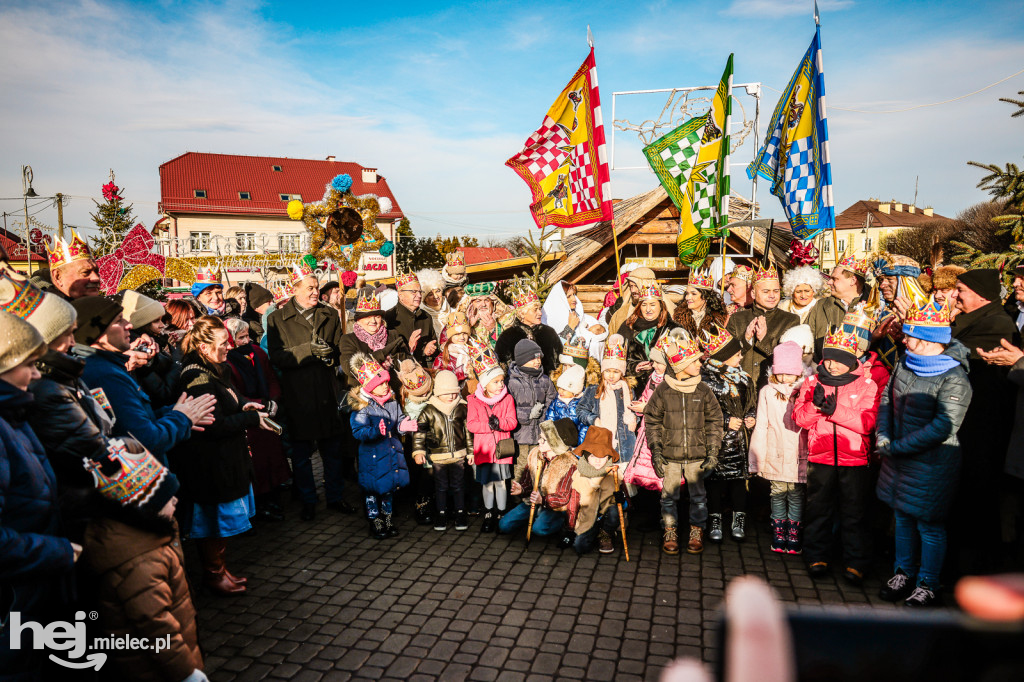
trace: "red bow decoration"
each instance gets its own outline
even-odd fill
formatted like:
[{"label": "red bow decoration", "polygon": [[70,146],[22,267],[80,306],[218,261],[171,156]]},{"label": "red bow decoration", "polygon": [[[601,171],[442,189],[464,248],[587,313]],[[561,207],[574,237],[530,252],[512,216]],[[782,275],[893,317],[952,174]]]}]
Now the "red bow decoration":
[{"label": "red bow decoration", "polygon": [[120,246],[111,254],[99,258],[96,262],[104,291],[108,296],[116,293],[126,266],[149,265],[155,268],[162,274],[165,269],[165,256],[152,252],[155,242],[154,238],[143,225],[138,224],[128,232]]},{"label": "red bow decoration", "polygon": [[805,243],[798,239],[793,239],[790,245],[789,254],[789,263],[791,267],[797,267],[807,265],[812,265],[818,260],[819,252],[812,242]]},{"label": "red bow decoration", "polygon": [[116,200],[121,200],[124,198],[119,195],[120,189],[112,181],[102,186],[102,193],[105,200],[109,202],[112,202]]}]

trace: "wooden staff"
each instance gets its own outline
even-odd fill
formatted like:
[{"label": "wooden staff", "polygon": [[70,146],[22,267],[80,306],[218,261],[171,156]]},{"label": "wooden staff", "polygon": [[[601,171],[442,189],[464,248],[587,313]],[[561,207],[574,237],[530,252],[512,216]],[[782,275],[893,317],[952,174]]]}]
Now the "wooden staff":
[{"label": "wooden staff", "polygon": [[[620,502],[616,501],[616,504],[620,520],[620,527],[623,543],[625,557],[627,562],[629,562],[628,544],[627,543],[625,522],[622,505]],[[618,467],[613,464],[612,469],[613,479],[615,487],[615,492],[619,493]]]},{"label": "wooden staff", "polygon": [[[536,504],[531,502],[529,518],[526,534],[526,539],[528,543],[531,537],[532,525],[534,520],[536,508]],[[539,450],[537,453],[537,463],[534,469],[534,491],[538,491],[541,466],[540,455]]]}]

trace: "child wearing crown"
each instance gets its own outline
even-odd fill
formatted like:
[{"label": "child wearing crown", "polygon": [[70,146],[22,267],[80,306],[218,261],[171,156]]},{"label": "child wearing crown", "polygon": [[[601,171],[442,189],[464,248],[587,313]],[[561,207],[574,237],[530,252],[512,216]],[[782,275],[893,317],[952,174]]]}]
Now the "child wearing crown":
[{"label": "child wearing crown", "polygon": [[689,531],[687,553],[700,554],[704,548],[704,532],[708,516],[704,479],[716,468],[723,435],[723,418],[722,411],[711,389],[701,382],[701,351],[695,341],[684,336],[675,336],[662,344],[661,349],[669,363],[670,372],[655,389],[645,409],[646,436],[655,472],[663,480],[661,496],[662,521],[664,532],[662,549],[667,555],[679,554],[678,524],[679,520],[678,504],[682,485],[686,485],[689,495]]},{"label": "child wearing crown", "polygon": [[967,375],[969,350],[958,341],[951,340],[949,308],[937,306],[933,300],[921,308],[909,310],[902,326],[907,350],[896,365],[888,386],[882,393],[878,415],[877,450],[882,460],[876,491],[879,498],[893,509],[895,516],[895,573],[881,589],[880,597],[888,601],[904,600],[907,606],[927,606],[935,603],[946,547],[946,520],[959,473],[961,454],[958,432],[972,398],[972,389]]},{"label": "child wearing crown", "polygon": [[[418,420],[431,397],[433,388],[433,381],[430,374],[419,365],[410,356],[400,362],[397,374],[401,385],[400,400],[404,413],[412,419]],[[428,458],[414,459],[414,466],[410,473],[416,492],[415,511],[416,522],[420,525],[431,525],[434,520],[431,511],[434,507],[435,489],[434,471]],[[407,452],[411,452],[411,439],[406,439]]]},{"label": "child wearing crown", "polygon": [[512,434],[519,448],[512,479],[518,479],[526,464],[526,459],[531,449],[539,443],[540,425],[549,406],[556,396],[555,386],[549,376],[542,371],[542,351],[536,343],[528,339],[523,339],[516,344],[514,358],[509,364],[507,387],[515,401],[518,426]]},{"label": "child wearing crown", "polygon": [[850,584],[860,585],[871,558],[871,534],[867,510],[872,474],[869,467],[871,446],[882,387],[871,378],[870,369],[859,362],[859,337],[838,327],[825,338],[822,361],[814,374],[805,380],[794,411],[794,421],[807,431],[808,459],[804,551],[810,575],[815,579],[828,576],[836,519],[841,529],[843,576]]},{"label": "child wearing crown", "polygon": [[627,365],[626,358],[625,341],[621,335],[612,334],[607,341],[602,362],[602,377],[598,385],[587,387],[577,408],[578,415],[585,426],[597,425],[612,432],[612,447],[622,456],[620,469],[624,469],[635,448],[637,417],[630,408],[633,400],[631,387],[624,377]]},{"label": "child wearing crown", "polygon": [[485,512],[480,532],[495,532],[500,518],[508,508],[508,492],[505,481],[512,478],[514,462],[517,452],[510,433],[518,426],[515,402],[505,385],[504,374],[496,357],[489,353],[483,353],[474,358],[473,363],[478,382],[475,392],[468,397],[467,429],[473,434],[473,451],[468,463],[475,466],[476,481],[481,485]]},{"label": "child wearing crown", "polygon": [[460,312],[452,311],[445,317],[445,325],[440,336],[439,343],[441,351],[433,361],[433,372],[444,370],[453,372],[460,382],[460,386],[464,386],[467,378],[471,372],[471,352],[468,344],[471,330],[466,315]]},{"label": "child wearing crown", "polygon": [[[580,365],[574,363],[570,365],[562,365],[563,369],[558,375],[555,383],[556,397],[550,402],[543,419],[547,421],[556,421],[563,418],[567,418],[573,421],[578,431],[578,437],[580,441],[584,438],[588,427],[579,412],[579,405],[585,389],[587,374]],[[597,374],[598,379],[593,385],[597,385],[600,379],[600,370]],[[575,447],[576,443],[570,446]]]},{"label": "child wearing crown", "polygon": [[409,472],[399,434],[416,432],[418,422],[403,414],[389,386],[390,374],[371,357],[359,352],[350,360],[351,370],[361,384],[350,391],[347,401],[351,410],[350,421],[353,437],[358,443],[358,481],[364,492],[367,515],[372,536],[379,540],[399,535],[393,523],[393,494],[399,488],[410,484]]}]

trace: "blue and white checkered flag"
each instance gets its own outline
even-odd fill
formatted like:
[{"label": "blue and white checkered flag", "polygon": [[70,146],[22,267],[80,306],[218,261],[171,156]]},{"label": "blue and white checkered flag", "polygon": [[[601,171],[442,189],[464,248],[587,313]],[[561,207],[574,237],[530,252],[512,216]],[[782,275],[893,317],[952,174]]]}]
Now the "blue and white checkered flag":
[{"label": "blue and white checkered flag", "polygon": [[794,236],[800,239],[809,239],[821,231],[833,229],[835,224],[822,58],[819,26],[813,40],[775,108],[764,144],[746,171],[751,179],[757,174],[772,182],[771,192],[780,199]]}]

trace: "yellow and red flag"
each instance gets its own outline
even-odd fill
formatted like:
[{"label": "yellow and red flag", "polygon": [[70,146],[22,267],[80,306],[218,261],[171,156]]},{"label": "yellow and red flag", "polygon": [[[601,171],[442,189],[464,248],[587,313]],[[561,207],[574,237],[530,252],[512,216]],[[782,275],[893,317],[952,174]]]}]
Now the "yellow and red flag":
[{"label": "yellow and red flag", "polygon": [[505,162],[530,186],[532,201],[530,208],[538,227],[554,226],[570,229],[612,219],[612,203],[610,193],[610,178],[593,48],[589,55],[549,109],[540,128],[527,140],[523,150]]}]

